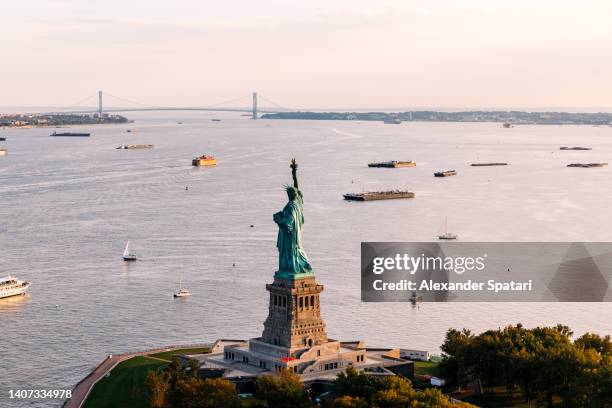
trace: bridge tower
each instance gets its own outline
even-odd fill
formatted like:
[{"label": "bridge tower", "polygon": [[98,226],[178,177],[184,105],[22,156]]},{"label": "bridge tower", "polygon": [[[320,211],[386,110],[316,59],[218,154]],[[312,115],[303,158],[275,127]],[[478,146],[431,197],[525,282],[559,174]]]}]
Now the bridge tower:
[{"label": "bridge tower", "polygon": [[98,91],[98,112],[100,117],[102,117],[103,113],[103,96],[102,91]]},{"label": "bridge tower", "polygon": [[258,107],[258,99],[257,92],[253,92],[252,95],[252,119],[258,119],[258,111],[257,113]]}]

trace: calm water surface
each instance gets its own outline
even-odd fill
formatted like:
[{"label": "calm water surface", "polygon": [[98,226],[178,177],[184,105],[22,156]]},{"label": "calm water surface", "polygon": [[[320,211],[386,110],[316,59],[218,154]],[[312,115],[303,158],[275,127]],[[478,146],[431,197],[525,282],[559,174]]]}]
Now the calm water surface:
[{"label": "calm water surface", "polygon": [[[51,138],[49,129],[1,130],[10,155],[0,158],[0,276],[9,273],[34,283],[27,298],[0,300],[0,406],[50,406],[49,402],[12,402],[6,399],[8,388],[71,388],[108,354],[167,345],[213,341],[219,337],[246,338],[260,335],[267,310],[265,283],[271,282],[276,263],[276,228],[271,216],[287,202],[282,186],[291,181],[288,161],[295,156],[300,163],[299,176],[305,199],[305,246],[319,281],[325,285],[322,309],[330,337],[347,340],[362,339],[371,346],[396,346],[437,351],[448,327],[467,327],[476,331],[521,322],[528,326],[566,323],[578,334],[589,331],[612,335],[612,305],[608,303],[572,304],[483,303],[423,304],[416,310],[409,304],[361,304],[360,299],[360,241],[421,241],[434,239],[447,215],[450,229],[469,241],[611,241],[612,169],[572,169],[564,166],[573,161],[612,162],[612,128],[580,126],[521,126],[503,130],[499,124],[412,123],[392,126],[379,123],[250,120],[230,114],[213,123],[209,114],[134,114],[135,124],[74,128],[94,132],[91,138]],[[416,193],[416,199],[360,203],[343,202],[342,192],[405,187]],[[415,160],[418,167],[395,170],[366,168],[367,162],[388,159]],[[208,152],[218,157],[216,168],[198,169],[190,166],[191,157]],[[142,258],[129,266],[120,259],[127,238]],[[122,143],[154,143],[154,150],[117,151],[113,148]],[[185,301],[171,298],[180,278],[194,295]],[[470,168],[470,161],[507,161],[508,167]],[[592,145],[592,152],[559,152],[561,145]],[[457,169],[458,177],[433,179],[433,171]],[[140,132],[126,133],[127,128],[138,128]]]}]

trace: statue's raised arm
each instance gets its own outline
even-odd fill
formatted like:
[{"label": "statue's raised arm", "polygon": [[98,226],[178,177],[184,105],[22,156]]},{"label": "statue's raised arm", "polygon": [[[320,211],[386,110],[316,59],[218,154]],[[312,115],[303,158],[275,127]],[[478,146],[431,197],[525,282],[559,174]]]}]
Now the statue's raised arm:
[{"label": "statue's raised arm", "polygon": [[296,190],[299,190],[299,188],[297,176],[297,170],[298,166],[296,161],[294,157],[291,161],[291,165],[290,166],[292,170],[293,184]]}]

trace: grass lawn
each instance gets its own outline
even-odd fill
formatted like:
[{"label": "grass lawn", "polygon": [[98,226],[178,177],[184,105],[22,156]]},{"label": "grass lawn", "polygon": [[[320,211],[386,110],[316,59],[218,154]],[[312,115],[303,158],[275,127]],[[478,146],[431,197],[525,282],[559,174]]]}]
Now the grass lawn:
[{"label": "grass lawn", "polygon": [[180,349],[152,354],[149,356],[169,361],[171,361],[174,355],[197,354],[201,354],[210,353],[211,349],[206,347],[204,348],[190,348]]},{"label": "grass lawn", "polygon": [[139,392],[143,388],[144,380],[149,370],[155,370],[166,364],[158,360],[151,359],[146,357],[137,356],[123,362],[116,366],[110,373],[110,377],[101,379],[95,386],[84,404],[84,408],[148,408],[148,404]]},{"label": "grass lawn", "polygon": [[418,376],[423,375],[427,375],[436,377],[439,375],[438,364],[434,362],[428,361],[415,361],[414,363],[415,371],[415,375]]}]

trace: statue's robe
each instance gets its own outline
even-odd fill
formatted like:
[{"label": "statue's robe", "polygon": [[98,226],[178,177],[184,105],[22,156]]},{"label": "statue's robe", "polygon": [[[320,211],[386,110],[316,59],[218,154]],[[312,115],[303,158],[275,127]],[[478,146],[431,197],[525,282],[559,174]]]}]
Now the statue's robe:
[{"label": "statue's robe", "polygon": [[278,224],[279,228],[277,242],[277,247],[279,251],[279,272],[283,274],[294,275],[302,273],[311,273],[312,269],[303,248],[302,237],[302,231],[304,222],[303,207],[303,199],[300,191],[294,200],[287,203],[283,210],[274,216],[274,221]]}]

